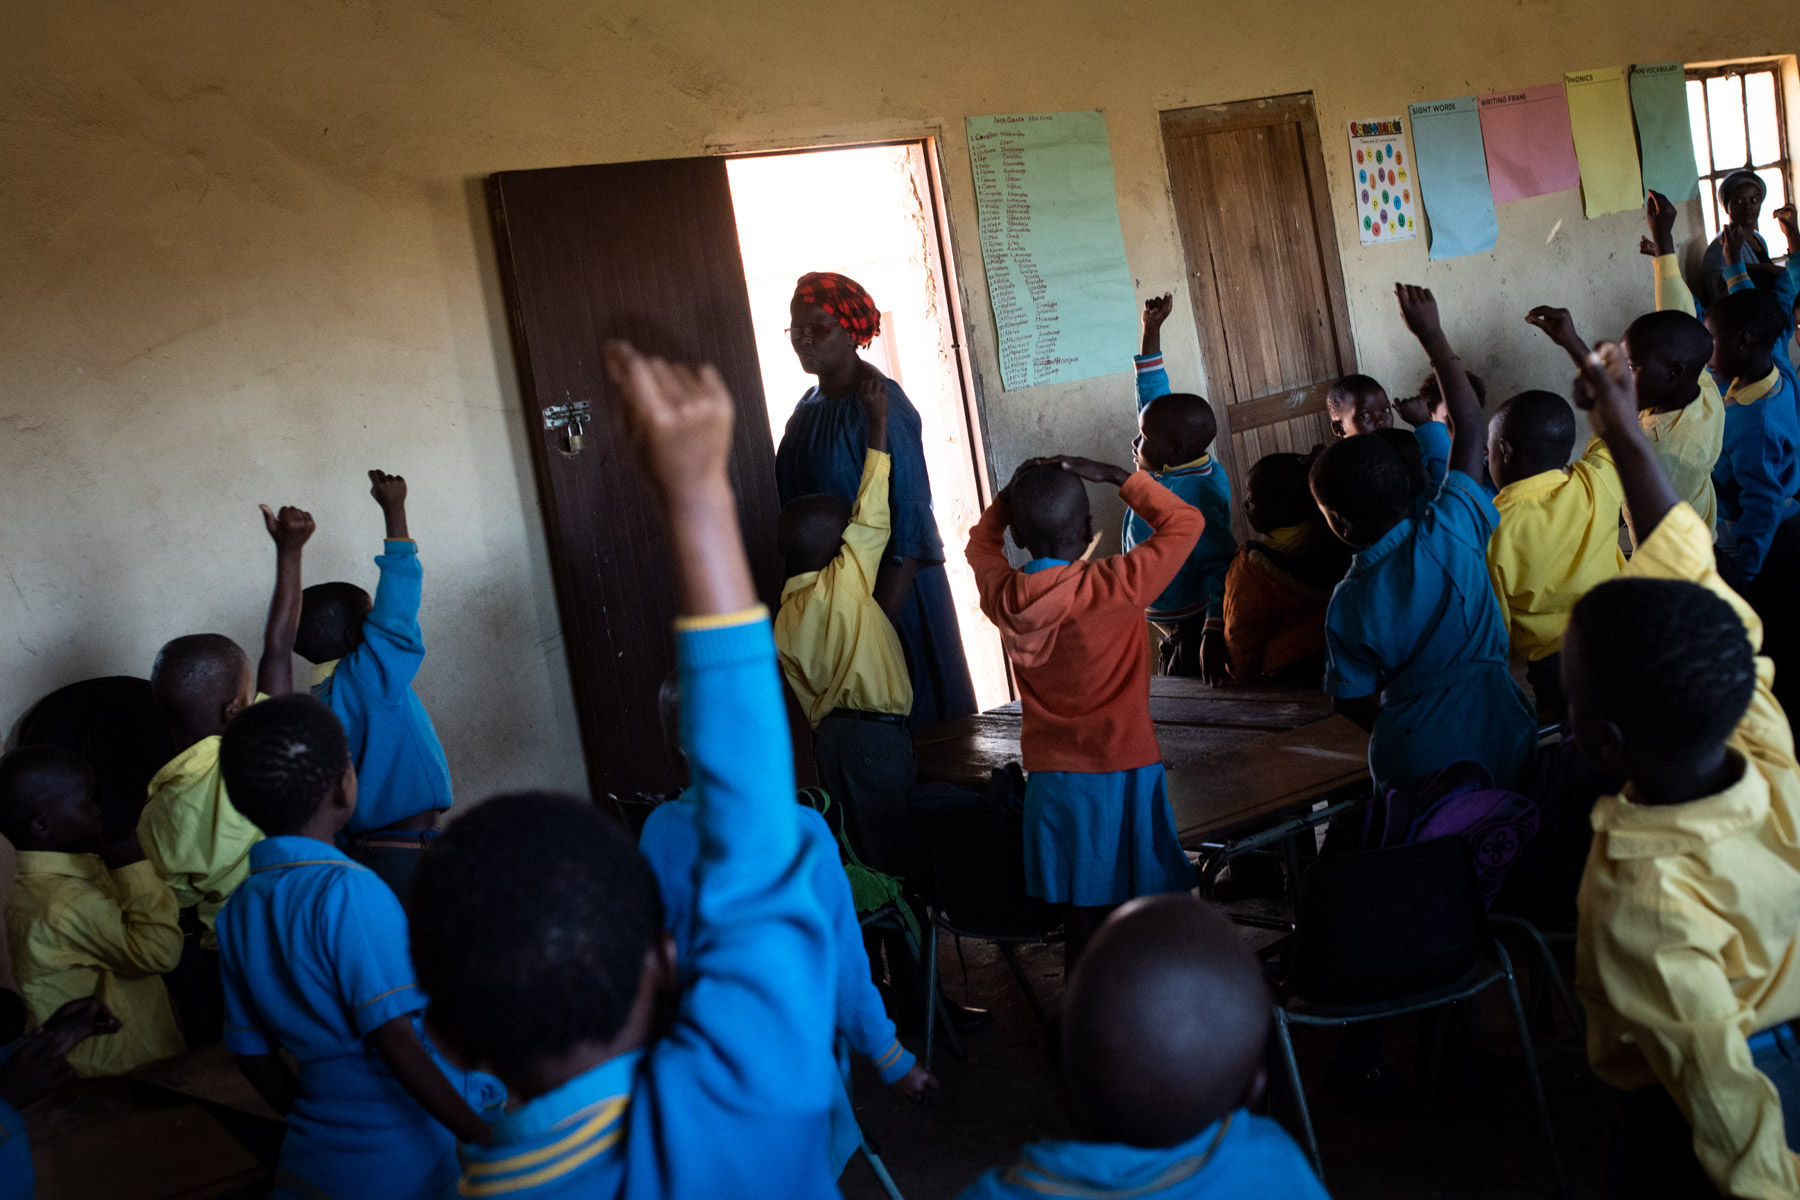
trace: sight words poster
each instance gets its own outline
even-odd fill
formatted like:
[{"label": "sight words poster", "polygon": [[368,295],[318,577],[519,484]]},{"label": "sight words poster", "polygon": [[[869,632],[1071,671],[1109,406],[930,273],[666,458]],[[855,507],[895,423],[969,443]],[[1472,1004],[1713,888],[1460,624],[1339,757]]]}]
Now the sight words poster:
[{"label": "sight words poster", "polygon": [[1362,245],[1413,239],[1417,233],[1414,171],[1408,160],[1404,118],[1395,116],[1386,118],[1352,119],[1347,123],[1353,177],[1357,200],[1357,226]]}]

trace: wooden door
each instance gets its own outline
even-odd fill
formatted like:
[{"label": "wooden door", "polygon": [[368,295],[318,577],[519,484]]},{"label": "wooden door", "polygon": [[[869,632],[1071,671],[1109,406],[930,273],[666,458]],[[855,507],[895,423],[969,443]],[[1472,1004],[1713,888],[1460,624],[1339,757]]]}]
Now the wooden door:
[{"label": "wooden door", "polygon": [[[1337,242],[1327,190],[1318,128],[1310,93],[1162,113],[1162,130],[1211,400],[1219,416],[1221,456],[1240,494],[1247,469],[1265,453],[1307,450],[1328,438],[1324,399],[1333,380],[1356,369]],[[1233,516],[1240,541],[1247,534],[1240,506]]]},{"label": "wooden door", "polygon": [[[604,340],[623,336],[650,354],[716,365],[737,401],[733,470],[742,526],[759,592],[772,609],[778,601],[781,571],[774,549],[778,510],[771,439],[725,161],[710,157],[499,173],[489,178],[490,207],[539,485],[590,782],[594,795],[670,789],[676,777],[664,751],[657,706],[658,686],[672,668],[676,599],[660,515],[626,438],[600,358]],[[580,450],[569,450],[559,408],[586,402],[592,407]]]}]

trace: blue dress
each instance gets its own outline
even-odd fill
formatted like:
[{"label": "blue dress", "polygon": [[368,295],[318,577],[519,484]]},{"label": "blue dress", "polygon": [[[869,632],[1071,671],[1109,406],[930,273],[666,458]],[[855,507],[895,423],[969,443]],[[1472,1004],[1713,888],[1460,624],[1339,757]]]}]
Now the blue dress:
[{"label": "blue dress", "polygon": [[[924,455],[920,416],[898,384],[888,379],[890,452],[892,459],[890,510],[893,530],[887,553],[888,559],[914,558],[925,564],[915,576],[912,590],[895,624],[906,657],[914,695],[911,723],[918,730],[977,710],[944,560],[944,547],[936,524]],[[776,470],[779,499],[784,505],[801,496],[823,493],[853,505],[860,482],[867,444],[866,418],[856,395],[828,398],[816,386],[803,397],[790,417],[777,452]]]}]

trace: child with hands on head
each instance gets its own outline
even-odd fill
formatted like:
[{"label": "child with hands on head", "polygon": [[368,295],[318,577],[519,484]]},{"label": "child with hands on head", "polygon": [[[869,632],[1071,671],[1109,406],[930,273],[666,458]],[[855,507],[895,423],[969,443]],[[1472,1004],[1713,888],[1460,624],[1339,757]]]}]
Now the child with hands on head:
[{"label": "child with hands on head", "polygon": [[[1107,912],[1135,896],[1190,889],[1194,873],[1180,847],[1166,792],[1162,756],[1149,715],[1148,637],[1141,611],[1182,569],[1207,520],[1152,476],[1082,458],[1059,456],[1026,461],[972,530],[966,552],[980,591],[982,611],[996,624],[1018,680],[1023,716],[1021,748],[1028,779],[1024,811],[1025,872],[1029,894],[1061,907],[1066,925],[1065,955],[1071,967]],[[1150,526],[1155,535],[1126,553],[1096,562],[1081,561],[1094,537],[1085,481],[1118,487],[1121,499]],[[1032,560],[1015,570],[1004,552],[1007,528]]]},{"label": "child with hands on head", "polygon": [[[1209,452],[1217,435],[1217,419],[1207,400],[1193,393],[1172,393],[1161,350],[1160,330],[1174,306],[1172,292],[1145,300],[1141,352],[1135,360],[1139,432],[1132,445],[1135,465],[1205,516],[1206,526],[1175,579],[1148,605],[1148,616],[1162,637],[1164,669],[1170,675],[1198,675],[1214,686],[1226,682],[1229,665],[1223,618],[1225,576],[1237,549],[1230,520],[1231,486],[1223,468]],[[1152,536],[1152,528],[1143,518],[1128,509],[1121,534],[1122,550],[1129,552]]]},{"label": "child with hands on head", "polygon": [[816,845],[801,837],[787,724],[767,612],[757,601],[728,472],[734,402],[714,369],[672,366],[615,341],[605,350],[620,409],[665,516],[679,592],[677,634],[683,744],[692,771],[700,852],[693,868],[694,941],[683,987],[652,872],[618,827],[581,798],[537,794],[494,798],[457,821],[425,854],[413,888],[412,948],[434,1041],[468,1065],[490,1069],[506,1083],[518,1106],[495,1123],[489,1143],[465,1148],[464,1193],[519,1197],[659,1196],[835,1197],[827,1151],[833,1094],[841,1088],[833,1055],[837,955],[832,930],[814,889]]}]

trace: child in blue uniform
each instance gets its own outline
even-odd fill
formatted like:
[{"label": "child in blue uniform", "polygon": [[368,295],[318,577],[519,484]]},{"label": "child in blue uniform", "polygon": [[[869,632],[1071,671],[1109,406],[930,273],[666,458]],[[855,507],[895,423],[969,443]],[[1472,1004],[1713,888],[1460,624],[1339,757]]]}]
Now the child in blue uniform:
[{"label": "child in blue uniform", "polygon": [[[1230,518],[1231,488],[1225,469],[1208,453],[1217,434],[1216,417],[1204,397],[1171,391],[1160,347],[1160,329],[1172,309],[1172,293],[1145,301],[1141,353],[1135,360],[1139,432],[1133,444],[1135,465],[1205,516],[1205,529],[1179,573],[1148,608],[1148,617],[1162,635],[1164,668],[1169,675],[1200,675],[1210,684],[1223,684],[1228,677],[1229,657],[1224,634],[1225,579],[1237,549]],[[1121,535],[1123,553],[1151,538],[1153,530],[1144,518],[1128,508]]]},{"label": "child in blue uniform", "polygon": [[[8,1200],[27,1200],[34,1195],[35,1175],[23,1110],[63,1083],[75,1077],[75,1071],[68,1061],[69,1054],[91,1036],[117,1033],[121,1022],[96,998],[82,998],[65,1003],[43,1023],[0,1048],[0,1196]],[[17,1033],[16,1026],[6,1032],[10,1036]]]},{"label": "child in blue uniform", "polygon": [[[1060,1029],[1062,1067],[1069,1091],[1075,1139],[1030,1144],[1013,1167],[990,1171],[963,1193],[962,1200],[998,1200],[1039,1196],[1159,1198],[1163,1200],[1222,1200],[1255,1197],[1271,1200],[1325,1200],[1326,1194],[1298,1147],[1276,1123],[1244,1109],[1263,1088],[1263,1054],[1271,1019],[1269,997],[1255,958],[1215,909],[1191,896],[1168,895],[1131,901],[1107,921],[1091,941],[1063,995]],[[1204,1019],[1171,1019],[1177,1013],[1204,1014]]]},{"label": "child in blue uniform", "polygon": [[413,959],[431,1003],[428,1019],[435,1039],[456,1057],[499,1074],[521,1104],[494,1124],[487,1144],[466,1147],[462,1195],[537,1199],[609,1197],[835,1197],[827,1146],[832,1095],[840,1088],[832,1052],[837,970],[835,939],[814,890],[816,848],[801,839],[787,724],[767,611],[757,604],[728,475],[733,401],[716,372],[671,366],[614,342],[607,361],[645,466],[663,502],[681,598],[678,643],[683,735],[693,774],[699,845],[694,877],[693,950],[679,994],[672,941],[664,931],[655,877],[618,827],[583,800],[538,794],[494,798],[461,818],[432,845],[414,882]]},{"label": "child in blue uniform", "polygon": [[[935,1095],[939,1082],[901,1045],[873,979],[850,886],[840,860],[834,836],[820,813],[800,805],[800,837],[813,864],[812,889],[833,927],[838,955],[835,1026],[841,1043],[873,1064],[883,1084],[901,1101],[928,1103]],[[695,936],[694,867],[699,855],[699,806],[685,790],[681,796],[658,806],[645,822],[637,847],[656,875],[663,904],[665,925],[675,938],[678,962],[686,962],[693,953]],[[834,1175],[841,1174],[862,1138],[846,1087],[835,1094],[831,1117],[831,1162]],[[685,779],[686,757],[679,747],[679,689],[670,681],[658,706],[665,720],[665,735]],[[839,1057],[847,1081],[847,1060]]]},{"label": "child in blue uniform", "polygon": [[358,779],[358,803],[347,827],[350,855],[373,870],[403,898],[417,865],[420,849],[435,834],[440,813],[452,805],[451,781],[445,753],[429,716],[412,686],[427,651],[418,621],[423,576],[415,542],[409,536],[405,507],[407,488],[405,478],[370,469],[371,494],[383,511],[386,527],[383,553],[374,560],[381,574],[374,599],[354,583],[332,581],[305,590],[295,650],[315,667],[311,692],[337,715],[349,740]]},{"label": "child in blue uniform", "polygon": [[1314,464],[1311,481],[1315,499],[1335,533],[1356,552],[1347,575],[1335,590],[1328,610],[1326,687],[1341,712],[1372,732],[1368,758],[1378,790],[1407,786],[1452,763],[1469,759],[1484,765],[1499,788],[1520,788],[1527,782],[1535,758],[1536,714],[1508,672],[1508,635],[1487,574],[1486,549],[1499,515],[1474,481],[1482,463],[1483,422],[1465,371],[1445,340],[1429,290],[1397,284],[1402,316],[1428,352],[1441,380],[1455,434],[1446,480],[1419,517],[1411,517],[1408,482],[1399,457],[1381,438],[1354,436],[1331,444]]},{"label": "child in blue uniform", "polygon": [[[307,695],[288,695],[268,700],[236,716],[223,735],[219,760],[234,804],[267,835],[251,849],[250,874],[222,909],[217,923],[226,1006],[225,1044],[252,1085],[287,1121],[273,1196],[290,1200],[367,1198],[418,1200],[441,1196],[457,1177],[456,1139],[481,1139],[487,1128],[465,1098],[466,1078],[453,1083],[436,1064],[414,1025],[425,1004],[408,960],[406,918],[394,893],[372,872],[347,858],[333,844],[356,804],[356,778],[341,725],[327,707]],[[277,1053],[284,1048],[299,1062],[297,1076]]]}]

